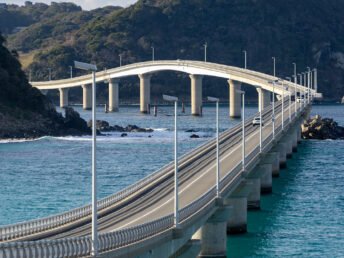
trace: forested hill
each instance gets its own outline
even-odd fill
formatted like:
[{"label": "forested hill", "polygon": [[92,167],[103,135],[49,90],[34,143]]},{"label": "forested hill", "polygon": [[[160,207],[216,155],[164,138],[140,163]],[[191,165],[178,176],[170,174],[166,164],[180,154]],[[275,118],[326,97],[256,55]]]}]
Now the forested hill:
[{"label": "forested hill", "polygon": [[[155,47],[155,59],[180,59],[203,60],[203,43],[208,42],[208,61],[243,67],[243,49],[248,51],[248,68],[272,74],[272,56],[276,57],[277,75],[283,78],[293,73],[293,62],[297,63],[298,72],[304,72],[307,66],[319,69],[319,88],[327,100],[339,100],[344,94],[344,23],[343,19],[344,7],[344,0],[230,0],[141,0],[130,7],[113,11],[106,15],[98,16],[86,22],[71,36],[70,40],[58,44],[48,49],[41,45],[30,67],[34,72],[34,80],[48,79],[48,73],[41,67],[52,67],[54,78],[64,78],[68,76],[69,66],[74,59],[97,62],[98,67],[112,68],[119,65],[119,55],[122,54],[123,64],[149,60],[151,56],[151,45]],[[152,94],[161,95],[162,91],[188,95],[189,79],[184,75],[176,80],[174,74],[155,75]],[[216,87],[219,81],[207,78],[204,85],[204,93],[216,96],[228,96],[228,87]],[[9,44],[19,50],[33,51],[25,48],[25,39],[18,36],[9,39]],[[128,85],[120,93],[123,98],[130,98],[137,87]],[[38,33],[35,37],[39,40],[46,37]],[[31,26],[41,28],[39,23]],[[63,36],[63,32],[57,36]],[[171,82],[174,86],[171,90]]]}]

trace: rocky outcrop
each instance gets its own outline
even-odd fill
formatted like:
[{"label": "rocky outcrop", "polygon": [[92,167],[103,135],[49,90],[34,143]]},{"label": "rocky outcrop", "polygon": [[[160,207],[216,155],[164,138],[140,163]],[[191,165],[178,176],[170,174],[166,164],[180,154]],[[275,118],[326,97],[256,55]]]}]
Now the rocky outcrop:
[{"label": "rocky outcrop", "polygon": [[[149,129],[141,128],[135,125],[128,125],[125,127],[117,126],[119,125],[110,126],[108,122],[106,121],[101,120],[97,120],[96,122],[96,126],[97,130],[104,132],[143,132],[147,133],[155,131],[154,130],[150,128]],[[92,125],[92,120],[90,120],[87,124],[87,125],[90,129]]]},{"label": "rocky outcrop", "polygon": [[309,120],[302,125],[302,138],[305,139],[316,139],[320,140],[331,139],[344,139],[344,127],[339,126],[333,119],[327,118],[322,118],[318,115],[317,114],[314,118]]}]

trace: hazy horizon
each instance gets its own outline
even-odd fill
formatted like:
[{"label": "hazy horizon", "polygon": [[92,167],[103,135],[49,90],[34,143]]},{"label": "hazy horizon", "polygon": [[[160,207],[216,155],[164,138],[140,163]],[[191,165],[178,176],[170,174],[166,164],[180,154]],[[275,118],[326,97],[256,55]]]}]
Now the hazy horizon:
[{"label": "hazy horizon", "polygon": [[[136,0],[57,0],[53,1],[49,0],[42,0],[38,1],[32,1],[30,2],[37,3],[44,3],[49,4],[52,2],[72,2],[80,6],[85,10],[89,10],[97,8],[111,5],[114,6],[119,6],[126,7],[138,1]],[[0,3],[12,4],[23,5],[28,0],[0,0]]]}]

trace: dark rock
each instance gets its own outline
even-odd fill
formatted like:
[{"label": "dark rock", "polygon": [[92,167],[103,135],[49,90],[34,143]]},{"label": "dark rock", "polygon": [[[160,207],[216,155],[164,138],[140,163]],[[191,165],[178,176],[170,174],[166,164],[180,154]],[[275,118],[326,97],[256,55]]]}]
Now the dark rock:
[{"label": "dark rock", "polygon": [[123,133],[122,132],[121,137],[126,137],[127,135],[127,133]]},{"label": "dark rock", "polygon": [[314,118],[307,121],[302,125],[302,138],[305,139],[317,139],[321,140],[328,139],[343,139],[344,137],[344,127],[338,126],[338,125],[333,119],[327,118],[322,118],[318,115],[317,114]]},{"label": "dark rock", "polygon": [[200,138],[200,136],[195,134],[193,134],[189,137],[192,138]]},{"label": "dark rock", "polygon": [[197,131],[193,129],[189,129],[189,130],[184,131],[186,132],[197,132]]}]

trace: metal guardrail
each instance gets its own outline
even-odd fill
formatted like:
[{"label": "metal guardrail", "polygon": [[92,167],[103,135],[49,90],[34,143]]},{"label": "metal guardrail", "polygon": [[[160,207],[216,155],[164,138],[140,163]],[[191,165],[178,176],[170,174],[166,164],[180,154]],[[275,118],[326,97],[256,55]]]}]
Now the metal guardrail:
[{"label": "metal guardrail", "polygon": [[[54,257],[77,257],[90,255],[91,249],[91,238],[89,237],[83,237],[68,239],[51,240],[43,241],[22,242],[4,243],[0,244],[0,257]],[[173,227],[173,213],[166,216],[144,224],[116,231],[99,235],[99,251],[102,252],[110,250],[139,241]],[[185,220],[201,209],[205,208],[206,204],[210,202],[216,195],[215,187],[213,187],[196,200],[180,210],[180,214],[181,220]],[[229,182],[235,175],[241,171],[241,161],[220,181],[221,186],[223,186]],[[248,162],[255,158],[259,151],[259,145],[247,156]],[[272,131],[264,140],[264,148],[271,141]],[[276,128],[281,129],[281,121]]]}]

